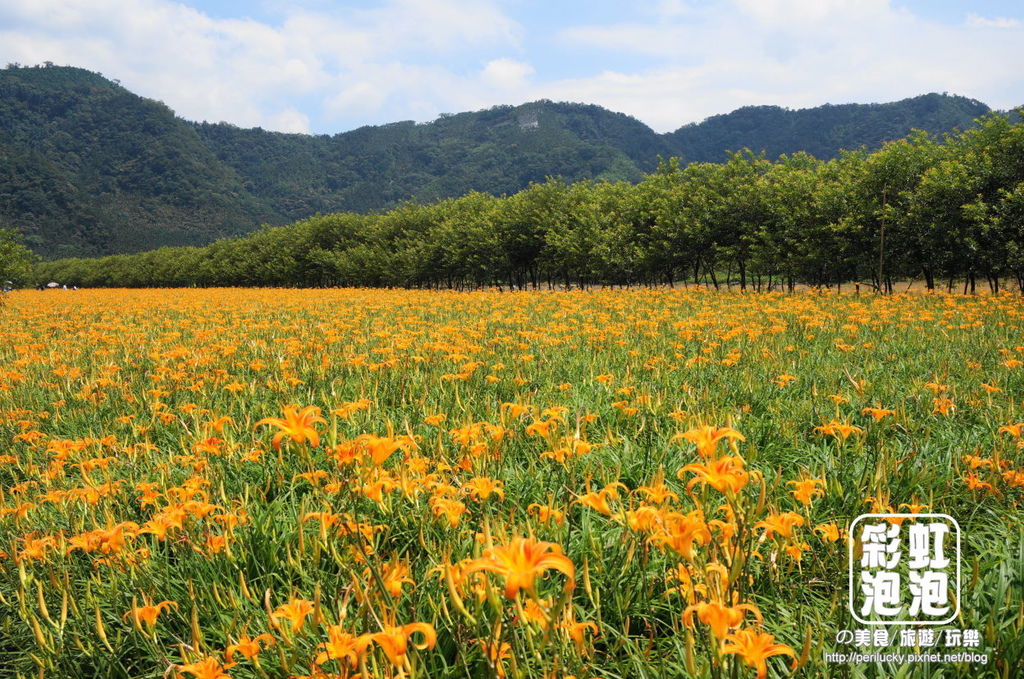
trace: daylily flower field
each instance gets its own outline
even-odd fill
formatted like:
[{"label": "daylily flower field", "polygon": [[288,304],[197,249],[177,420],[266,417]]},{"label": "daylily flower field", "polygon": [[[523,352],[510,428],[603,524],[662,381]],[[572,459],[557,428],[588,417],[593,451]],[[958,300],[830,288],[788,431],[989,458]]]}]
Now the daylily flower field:
[{"label": "daylily flower field", "polygon": [[[1017,677],[1024,669],[1024,303],[1019,296],[728,293],[689,289],[522,293],[271,289],[36,291],[10,293],[0,311],[0,677],[275,677],[500,677],[550,679],[697,677]],[[848,608],[848,530],[856,516],[868,513],[949,513],[963,529],[960,612],[952,627],[979,630],[987,664],[828,664],[838,630],[858,628]]]}]

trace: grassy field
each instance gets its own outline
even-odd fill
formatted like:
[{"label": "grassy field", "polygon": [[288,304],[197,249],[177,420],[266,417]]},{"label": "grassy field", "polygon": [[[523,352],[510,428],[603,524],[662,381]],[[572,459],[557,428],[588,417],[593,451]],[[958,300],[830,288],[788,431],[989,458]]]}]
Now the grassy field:
[{"label": "grassy field", "polygon": [[[554,679],[605,677],[1016,677],[1024,670],[1024,456],[1021,451],[1024,398],[1024,304],[1019,296],[736,294],[689,290],[518,293],[316,290],[16,291],[0,311],[0,677],[524,677]],[[856,516],[870,512],[949,513],[962,527],[960,613],[946,627],[978,631],[987,662],[827,662],[826,654],[857,650],[836,640],[839,631],[861,629],[849,609],[847,531]]]}]

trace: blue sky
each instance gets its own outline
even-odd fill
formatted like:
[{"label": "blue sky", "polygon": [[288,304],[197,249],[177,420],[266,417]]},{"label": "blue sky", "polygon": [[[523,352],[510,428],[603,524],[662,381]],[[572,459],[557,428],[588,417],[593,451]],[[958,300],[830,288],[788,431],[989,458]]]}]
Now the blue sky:
[{"label": "blue sky", "polygon": [[1005,0],[617,0],[397,0],[338,2],[315,0],[231,2],[219,0],[0,0],[0,58],[3,62],[72,64],[103,73],[143,96],[164,101],[182,117],[293,132],[336,133],[364,125],[406,120],[429,121],[439,114],[542,99],[595,103],[632,115],[662,132],[746,105],[769,104],[798,108],[830,103],[890,101],[931,91],[964,94],[1001,109],[1024,104],[1024,2]]}]

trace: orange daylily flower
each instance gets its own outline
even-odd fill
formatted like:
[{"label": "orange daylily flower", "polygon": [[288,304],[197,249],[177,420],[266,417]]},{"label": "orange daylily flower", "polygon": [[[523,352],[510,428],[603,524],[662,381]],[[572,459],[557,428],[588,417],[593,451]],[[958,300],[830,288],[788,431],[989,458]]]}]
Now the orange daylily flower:
[{"label": "orange daylily flower", "polygon": [[602,491],[592,491],[581,496],[572,503],[580,504],[596,511],[606,516],[610,516],[612,512],[609,502],[610,495]]},{"label": "orange daylily flower", "polygon": [[343,403],[336,408],[331,410],[331,414],[343,419],[347,420],[356,412],[368,410],[372,404],[371,400],[363,398],[356,401]]},{"label": "orange daylily flower", "polygon": [[666,524],[662,531],[654,535],[650,540],[660,545],[669,547],[688,561],[693,561],[694,557],[693,551],[695,543],[706,545],[711,541],[712,536],[703,515],[700,510],[694,510],[685,515],[675,513],[666,518]]},{"label": "orange daylily flower", "polygon": [[789,374],[782,374],[778,376],[773,381],[777,386],[781,388],[786,386],[797,379],[797,377]]},{"label": "orange daylily flower", "polygon": [[443,413],[432,415],[424,418],[424,423],[428,425],[436,427],[440,427],[441,423],[447,419],[447,415]]},{"label": "orange daylily flower", "polygon": [[748,603],[727,606],[719,601],[697,603],[689,606],[684,610],[683,621],[689,627],[693,627],[693,614],[696,613],[698,620],[709,627],[713,635],[718,639],[724,639],[729,634],[729,630],[740,626],[746,614],[751,612],[760,623],[762,619],[760,610],[756,605]]},{"label": "orange daylily flower", "polygon": [[520,404],[507,402],[501,404],[500,409],[501,413],[508,413],[511,419],[515,419],[525,414],[531,413],[534,409],[532,405]]},{"label": "orange daylily flower", "polygon": [[382,437],[371,434],[364,434],[357,437],[356,442],[369,456],[374,466],[381,466],[395,451],[408,447],[410,443],[409,437]]},{"label": "orange daylily flower", "polygon": [[469,512],[464,504],[457,500],[436,496],[432,496],[428,502],[434,515],[438,517],[444,517],[450,527],[454,528],[458,526],[461,520],[461,516]]},{"label": "orange daylily flower", "polygon": [[964,455],[962,458],[965,463],[969,465],[972,470],[978,468],[991,469],[993,462],[990,458],[982,458],[977,455]]},{"label": "orange daylily flower", "polygon": [[633,492],[645,495],[648,501],[659,505],[667,502],[679,500],[679,496],[674,492],[668,488],[664,481],[664,472],[660,467],[657,473],[649,485],[644,486],[640,486]]},{"label": "orange daylily flower", "polygon": [[784,550],[795,562],[800,562],[804,551],[809,551],[810,547],[807,542],[795,542],[790,544],[785,545]]},{"label": "orange daylily flower", "polygon": [[416,650],[432,649],[436,643],[437,636],[434,627],[428,623],[419,622],[398,626],[386,625],[382,632],[368,635],[368,639],[378,645],[385,653],[388,658],[395,667],[402,667],[408,651],[410,637],[418,633],[423,635],[423,642],[412,645]]},{"label": "orange daylily flower", "polygon": [[27,537],[23,539],[24,545],[22,550],[18,556],[18,560],[42,560],[46,558],[47,551],[55,546],[57,540],[52,536],[46,536],[39,538],[33,538]]},{"label": "orange daylily flower", "polygon": [[230,675],[225,671],[234,665],[233,662],[223,666],[215,657],[207,657],[199,661],[190,664],[177,666],[178,672],[185,672],[191,674],[197,679],[231,679]]},{"label": "orange daylily flower", "polygon": [[722,440],[731,441],[745,441],[745,437],[738,431],[729,427],[701,426],[673,436],[671,441],[676,441],[682,439],[692,442],[697,446],[698,453],[705,459],[710,459],[716,456],[718,445]]},{"label": "orange daylily flower", "polygon": [[578,654],[585,655],[585,633],[589,630],[594,637],[599,633],[599,629],[596,623],[592,621],[585,621],[581,622],[571,621],[566,621],[560,626],[566,631],[573,642]]},{"label": "orange daylily flower", "polygon": [[564,511],[559,510],[549,505],[541,505],[538,503],[532,503],[527,508],[527,512],[531,514],[536,514],[538,519],[542,523],[546,523],[552,521],[559,525],[564,524]]},{"label": "orange daylily flower", "polygon": [[508,545],[495,547],[485,550],[483,556],[473,560],[465,571],[465,575],[480,571],[491,572],[505,577],[505,598],[514,599],[522,588],[535,597],[535,579],[548,570],[557,570],[567,576],[566,590],[575,587],[575,569],[572,561],[562,554],[560,546],[556,544],[537,540],[533,538],[514,537]]},{"label": "orange daylily flower", "polygon": [[674,582],[678,584],[668,589],[666,594],[674,592],[680,594],[688,603],[695,603],[697,594],[707,595],[707,586],[702,583],[695,584],[689,570],[685,564],[679,563],[669,571],[665,578],[666,582]]},{"label": "orange daylily flower", "polygon": [[687,484],[687,490],[691,490],[694,485],[701,484],[707,484],[725,495],[734,495],[747,485],[750,479],[750,475],[744,468],[744,461],[738,456],[724,456],[704,464],[694,464],[686,465],[677,472],[677,476],[682,480],[684,472],[692,472],[698,475]]},{"label": "orange daylily flower", "polygon": [[221,416],[209,422],[207,422],[205,426],[219,433],[223,433],[225,426],[229,424],[234,424],[234,420],[228,416]]},{"label": "orange daylily flower", "polygon": [[281,443],[286,438],[297,444],[302,444],[308,441],[313,448],[318,447],[320,442],[319,434],[314,425],[318,423],[326,423],[319,408],[315,406],[306,406],[300,409],[298,405],[286,405],[283,410],[283,418],[266,417],[256,422],[255,426],[270,425],[279,429],[272,439],[272,445],[278,451],[281,447]]},{"label": "orange daylily flower", "polygon": [[1021,439],[1024,434],[1024,422],[1013,424],[1000,426],[997,430],[997,433],[1006,433],[1017,439]]},{"label": "orange daylily flower", "polygon": [[487,477],[474,477],[463,485],[462,490],[471,497],[476,500],[481,501],[487,500],[492,494],[504,499],[505,495],[504,490],[504,482],[500,480],[494,480]]},{"label": "orange daylily flower", "polygon": [[512,653],[511,645],[506,642],[492,642],[488,640],[480,639],[477,641],[485,656],[490,667],[492,668],[499,679],[503,679],[507,676],[507,672],[502,661],[507,660],[511,657]]},{"label": "orange daylily flower", "polygon": [[625,485],[620,482],[612,482],[599,491],[591,491],[581,496],[572,502],[595,510],[607,516],[611,516],[612,511],[608,500],[619,499],[619,489],[626,489]]},{"label": "orange daylily flower", "polygon": [[312,601],[293,598],[289,603],[281,605],[270,615],[273,620],[286,619],[290,622],[292,631],[298,633],[302,628],[306,619],[314,610],[314,605]]},{"label": "orange daylily flower", "polygon": [[953,400],[947,397],[937,397],[933,399],[933,414],[939,414],[945,416],[949,416],[956,408]]},{"label": "orange daylily flower", "polygon": [[967,485],[970,490],[983,490],[996,495],[996,491],[992,484],[982,481],[973,473],[970,471],[964,479]]},{"label": "orange daylily flower", "polygon": [[350,667],[356,667],[371,642],[369,635],[361,635],[357,636],[345,631],[340,625],[331,625],[327,627],[328,640],[318,646],[324,650],[316,656],[314,663],[320,665],[332,660],[338,660],[347,661]]},{"label": "orange daylily flower", "polygon": [[787,482],[795,487],[790,492],[796,500],[809,507],[815,497],[824,497],[825,493],[825,483],[824,479],[804,479],[800,480]]},{"label": "orange daylily flower", "polygon": [[1009,486],[1015,488],[1020,487],[1024,487],[1024,472],[1012,470],[1008,470],[1002,473],[1002,477]]},{"label": "orange daylily flower", "polygon": [[[523,607],[522,619],[529,623],[534,624],[546,629],[550,624],[549,612],[551,605],[551,599],[546,599],[540,600],[528,599]],[[519,621],[518,615],[513,621]]]},{"label": "orange daylily flower", "polygon": [[822,435],[832,436],[837,439],[845,440],[853,434],[859,434],[863,433],[863,429],[856,426],[843,423],[834,419],[815,428],[814,431]]},{"label": "orange daylily flower", "polygon": [[144,622],[151,628],[156,625],[157,617],[164,611],[172,607],[177,608],[178,604],[173,601],[166,600],[156,604],[149,604],[141,606],[135,606],[123,615],[122,619],[124,620],[131,616],[137,626],[140,622]]},{"label": "orange daylily flower", "polygon": [[633,510],[628,510],[614,518],[617,520],[625,519],[627,524],[631,530],[638,532],[644,532],[649,533],[663,525],[665,516],[663,510],[655,506],[644,504]]},{"label": "orange daylily flower", "polygon": [[275,638],[266,632],[253,638],[249,638],[248,634],[244,634],[238,638],[237,642],[228,645],[225,654],[229,661],[233,660],[235,653],[241,653],[247,660],[251,661],[257,657],[261,650],[273,647],[276,642]]},{"label": "orange daylily flower", "polygon": [[[381,578],[384,584],[385,588],[391,596],[396,598],[401,596],[403,584],[407,584],[416,585],[415,581],[411,576],[411,570],[408,563],[396,559],[384,565],[382,569]],[[365,575],[370,575],[369,569],[367,569]]]},{"label": "orange daylily flower", "polygon": [[544,438],[548,438],[561,422],[561,420],[553,417],[546,420],[537,420],[527,426],[525,431],[529,435],[538,436]]},{"label": "orange daylily flower", "polygon": [[754,524],[755,529],[760,528],[764,528],[766,537],[771,538],[775,533],[784,538],[789,538],[793,537],[794,527],[804,525],[804,518],[800,515],[793,512],[786,512],[779,514],[771,514],[764,520],[758,522]]},{"label": "orange daylily flower", "polygon": [[896,416],[896,410],[873,407],[866,407],[862,409],[862,414],[867,415],[871,415],[875,422],[882,420],[885,416]]},{"label": "orange daylily flower", "polygon": [[790,646],[776,643],[774,635],[747,629],[740,629],[726,637],[721,649],[723,654],[736,654],[743,658],[744,662],[757,670],[757,679],[766,679],[767,669],[766,658],[778,655],[788,655],[794,659],[793,668],[795,668],[798,661],[796,653]]},{"label": "orange daylily flower", "polygon": [[840,536],[840,531],[838,527],[835,523],[823,523],[814,527],[814,532],[819,534],[824,541],[829,542],[835,542],[839,540]]}]

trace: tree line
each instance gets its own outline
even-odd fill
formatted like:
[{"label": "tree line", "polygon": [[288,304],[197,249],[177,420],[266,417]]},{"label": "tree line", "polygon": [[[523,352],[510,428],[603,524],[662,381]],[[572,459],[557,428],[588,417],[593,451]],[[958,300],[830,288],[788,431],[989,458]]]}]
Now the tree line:
[{"label": "tree line", "polygon": [[406,203],[382,214],[321,214],[283,227],[266,227],[249,236],[219,240],[205,247],[166,247],[138,254],[41,262],[33,270],[34,281],[83,286],[371,286],[469,289],[493,286],[516,289],[560,286],[704,284],[745,289],[793,289],[794,285],[831,286],[854,280],[890,292],[896,280],[921,279],[929,289],[987,286],[995,292],[1008,283],[1024,291],[1024,123],[991,113],[965,132],[938,137],[919,131],[871,153],[861,148],[824,162],[802,152],[770,160],[746,150],[730,154],[724,163],[684,163],[670,157],[638,183],[603,181],[569,183],[553,178],[502,198],[476,192],[430,204]]}]

